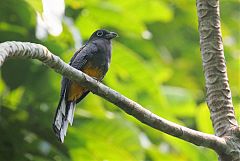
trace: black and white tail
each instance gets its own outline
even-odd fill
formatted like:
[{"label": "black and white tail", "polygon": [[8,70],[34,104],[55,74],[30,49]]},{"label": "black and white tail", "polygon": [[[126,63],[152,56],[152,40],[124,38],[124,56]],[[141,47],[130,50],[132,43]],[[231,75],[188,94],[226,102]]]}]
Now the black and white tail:
[{"label": "black and white tail", "polygon": [[74,114],[76,103],[75,101],[71,102],[72,101],[66,101],[63,96],[60,100],[59,104],[58,105],[54,119],[53,125],[53,129],[55,133],[59,140],[63,143],[64,141],[64,136],[66,136],[68,125],[69,122],[71,126],[72,125],[74,116]]}]

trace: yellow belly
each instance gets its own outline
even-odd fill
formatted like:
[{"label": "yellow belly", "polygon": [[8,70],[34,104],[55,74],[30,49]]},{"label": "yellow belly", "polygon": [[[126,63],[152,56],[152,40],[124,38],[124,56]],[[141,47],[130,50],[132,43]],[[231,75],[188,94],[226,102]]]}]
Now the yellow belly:
[{"label": "yellow belly", "polygon": [[[68,95],[68,100],[70,101],[74,101],[81,97],[87,90],[87,88],[83,87],[78,83],[74,82],[71,82],[71,83]],[[101,79],[103,75],[102,71],[98,68],[93,68],[89,62],[82,70],[82,72],[83,72],[90,76],[95,78],[95,79],[99,80]]]}]

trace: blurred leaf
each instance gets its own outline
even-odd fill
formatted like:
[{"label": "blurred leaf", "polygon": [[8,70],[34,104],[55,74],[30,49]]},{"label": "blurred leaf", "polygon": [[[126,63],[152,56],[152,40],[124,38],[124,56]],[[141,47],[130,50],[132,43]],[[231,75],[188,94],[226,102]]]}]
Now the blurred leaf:
[{"label": "blurred leaf", "polygon": [[87,3],[83,0],[65,0],[66,5],[67,5],[74,9],[79,9],[81,7],[85,7],[83,6]]},{"label": "blurred leaf", "polygon": [[104,79],[109,86],[117,90],[130,98],[134,100],[139,100],[139,103],[147,107],[154,112],[158,114],[162,112],[164,107],[165,101],[166,101],[164,97],[161,92],[157,83],[151,75],[155,72],[147,67],[147,63],[140,57],[134,52],[119,43],[115,43],[113,49],[113,56],[110,70],[108,74],[105,79]]},{"label": "blurred leaf", "polygon": [[69,128],[70,133],[65,142],[67,145],[72,147],[70,151],[71,156],[74,161],[87,160],[128,160],[135,161],[143,160],[143,151],[140,144],[138,137],[138,130],[132,125],[124,120],[119,118],[109,119],[102,120],[96,119],[76,121],[74,125],[79,127],[77,128]]},{"label": "blurred leaf", "polygon": [[176,161],[176,158],[179,161],[185,161],[185,159],[181,157],[177,154],[172,154],[168,152],[167,151],[167,146],[169,145],[165,145],[166,147],[166,151],[162,151],[164,150],[160,148],[164,148],[160,146],[159,147],[153,146],[147,149],[147,158],[150,158],[146,160],[159,160],[160,157],[161,159],[161,161]]},{"label": "blurred leaf", "polygon": [[23,87],[19,87],[16,89],[11,91],[11,93],[10,93],[4,97],[3,96],[3,100],[2,104],[7,106],[13,110],[16,110],[19,104],[22,100],[22,98],[21,100],[24,90],[24,88]]},{"label": "blurred leaf", "polygon": [[212,125],[210,118],[210,113],[209,111],[206,103],[203,103],[198,106],[198,107],[195,115],[196,119],[197,128],[201,131],[207,133],[212,134],[214,133]]},{"label": "blurred leaf", "polygon": [[24,0],[36,10],[34,11],[37,11],[41,13],[43,10],[42,4],[42,0]]},{"label": "blurred leaf", "polygon": [[27,34],[27,30],[23,27],[17,25],[11,24],[5,22],[1,22],[0,25],[0,29],[3,33],[3,30],[5,32],[9,31],[12,32],[13,31],[20,34],[25,35]]},{"label": "blurred leaf", "polygon": [[[2,79],[0,79],[0,98],[1,96],[2,95],[4,90],[5,90],[5,85]],[[0,71],[0,76],[1,76],[1,72]],[[0,78],[1,78],[1,77],[0,77]]]},{"label": "blurred leaf", "polygon": [[95,118],[105,118],[106,116],[106,112],[104,108],[103,107],[102,100],[103,99],[98,96],[91,93],[89,93],[84,100],[79,103],[78,108],[76,110],[76,114],[80,116]]},{"label": "blurred leaf", "polygon": [[34,11],[25,0],[10,0],[6,1],[0,1],[0,11],[1,9],[0,17],[1,21],[11,23],[15,25],[20,25],[18,26],[26,27],[30,28],[35,22],[35,15]]},{"label": "blurred leaf", "polygon": [[194,115],[195,111],[195,104],[190,92],[185,89],[177,87],[166,86],[162,86],[162,90],[167,98],[169,103],[170,109],[171,107],[171,112],[175,114],[173,115],[184,117],[189,117]]},{"label": "blurred leaf", "polygon": [[[131,5],[127,10],[126,14],[132,15],[139,19],[140,19],[146,22],[159,21],[167,22],[172,20],[173,16],[173,13],[164,1],[152,0],[144,0],[138,1],[140,0],[135,0],[136,3]],[[141,3],[145,5],[137,5],[140,3]]]},{"label": "blurred leaf", "polygon": [[168,135],[164,135],[164,137],[165,141],[169,143],[172,151],[176,151],[174,152],[179,155],[177,157],[178,159],[187,160],[197,160],[201,161],[206,160],[217,160],[217,156],[212,150],[201,148],[189,143],[174,137]]}]

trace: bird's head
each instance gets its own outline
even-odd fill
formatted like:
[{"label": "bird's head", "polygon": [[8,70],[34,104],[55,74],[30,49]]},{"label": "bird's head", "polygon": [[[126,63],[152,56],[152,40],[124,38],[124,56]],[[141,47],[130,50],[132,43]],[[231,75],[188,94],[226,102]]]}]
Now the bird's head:
[{"label": "bird's head", "polygon": [[110,40],[118,36],[118,34],[114,32],[110,32],[110,31],[104,29],[100,29],[100,30],[95,31],[91,36],[89,39],[89,41],[99,39],[105,39]]}]

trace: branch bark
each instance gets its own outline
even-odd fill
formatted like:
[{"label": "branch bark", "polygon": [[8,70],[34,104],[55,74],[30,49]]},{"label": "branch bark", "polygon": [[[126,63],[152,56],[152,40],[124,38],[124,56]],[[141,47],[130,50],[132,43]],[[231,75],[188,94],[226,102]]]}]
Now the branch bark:
[{"label": "branch bark", "polygon": [[206,87],[207,97],[206,95],[207,103],[209,108],[214,129],[217,136],[222,136],[230,130],[228,129],[234,128],[238,126],[237,122],[235,118],[230,89],[228,81],[227,73],[224,55],[223,48],[222,37],[220,27],[219,4],[217,0],[208,1],[204,0],[198,0],[197,3],[199,22],[200,41],[204,72],[206,83]]},{"label": "branch bark", "polygon": [[127,113],[131,115],[143,123],[156,129],[163,132],[181,139],[199,146],[210,148],[214,150],[219,153],[224,152],[227,146],[225,139],[212,135],[204,133],[194,130],[188,128],[174,123],[169,121],[154,114],[137,103],[133,101],[122,95],[116,91],[106,86],[78,70],[72,67],[65,63],[58,57],[52,54],[47,48],[43,46],[38,44],[18,42],[6,42],[0,44],[0,67],[7,58],[14,57],[19,57],[37,59],[41,61],[62,75],[66,76],[70,79],[75,81],[86,87],[95,94],[100,96],[105,99],[119,107]]},{"label": "branch bark", "polygon": [[231,93],[228,81],[227,72],[224,55],[223,45],[222,38],[220,21],[219,4],[219,0],[197,0],[197,7],[199,27],[200,41],[201,50],[206,87],[206,100],[210,111],[212,123],[216,134],[218,136],[226,139],[228,146],[228,150],[220,154],[220,160],[228,161],[233,160],[240,160],[240,150],[239,131],[238,124],[235,117],[233,104],[232,103]]}]

